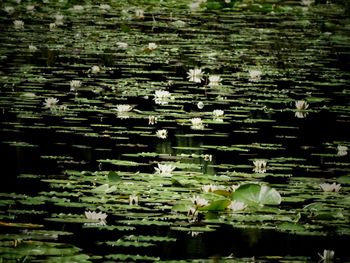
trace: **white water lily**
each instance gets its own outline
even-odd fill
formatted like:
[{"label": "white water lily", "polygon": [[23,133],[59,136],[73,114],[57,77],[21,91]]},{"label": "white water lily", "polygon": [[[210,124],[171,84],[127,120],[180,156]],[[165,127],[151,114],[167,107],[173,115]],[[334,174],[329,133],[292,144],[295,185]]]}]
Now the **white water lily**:
[{"label": "white water lily", "polygon": [[82,83],[80,80],[71,80],[70,83],[70,91],[75,91],[79,88],[81,87]]},{"label": "white water lily", "polygon": [[35,6],[33,5],[27,5],[26,7],[26,11],[29,12],[34,12],[35,10]]},{"label": "white water lily", "polygon": [[142,9],[136,9],[135,12],[135,17],[139,19],[143,19],[144,17],[144,10]]},{"label": "white water lily", "polygon": [[200,102],[197,103],[197,108],[199,109],[203,109],[204,107],[204,103],[200,101]]},{"label": "white water lily", "polygon": [[321,185],[320,183],[320,188],[325,192],[339,192],[339,191],[341,188],[341,184],[331,183],[333,184],[326,183],[322,183]]},{"label": "white water lily", "polygon": [[216,121],[221,121],[222,123],[224,115],[224,111],[223,110],[215,109],[217,110],[213,110],[212,114],[213,116],[213,120]]},{"label": "white water lily", "polygon": [[212,159],[212,155],[210,154],[205,154],[203,155],[200,156],[205,160],[203,161],[210,161],[211,163]]},{"label": "white water lily", "polygon": [[297,110],[295,113],[295,117],[300,118],[304,118],[306,117],[308,113],[304,111],[308,109],[309,105],[306,101],[302,100],[299,100],[295,102],[295,106]]},{"label": "white water lily", "polygon": [[176,166],[169,164],[163,164],[157,163],[158,167],[154,167],[155,170],[157,174],[160,174],[162,176],[167,177],[171,176],[173,171],[176,167]]},{"label": "white water lily", "polygon": [[191,127],[191,129],[198,130],[200,130],[204,129],[204,126],[201,118],[192,118],[190,119],[192,124]]},{"label": "white water lily", "polygon": [[136,205],[137,207],[139,200],[139,199],[137,195],[133,194],[129,196],[129,205]]},{"label": "white water lily", "polygon": [[64,16],[60,14],[57,14],[53,17],[55,17],[55,24],[58,25],[63,25],[64,24],[63,19],[64,21]]},{"label": "white water lily", "polygon": [[80,5],[74,5],[73,8],[74,11],[83,11],[84,10],[84,6]]},{"label": "white water lily", "polygon": [[348,154],[347,150],[348,152],[348,148],[347,146],[339,145],[337,147],[337,152],[338,150],[337,155],[340,156],[346,156]]},{"label": "white water lily", "polygon": [[91,67],[90,71],[92,74],[96,74],[100,72],[101,70],[99,66],[95,65]]},{"label": "white water lily", "polygon": [[319,257],[320,255],[321,261],[322,261],[326,263],[333,262],[334,258],[334,256],[335,252],[332,250],[326,250],[326,248],[323,252],[323,255],[322,255],[318,253]]},{"label": "white water lily", "polygon": [[232,211],[234,212],[244,210],[247,206],[244,202],[233,200],[235,201],[231,201],[230,205],[227,208]]},{"label": "white water lily", "polygon": [[116,105],[117,117],[123,119],[125,119],[129,118],[129,114],[128,114],[133,108],[133,107],[127,104],[118,104],[120,105]]},{"label": "white water lily", "polygon": [[158,46],[157,44],[152,42],[153,43],[149,43],[147,49],[151,51],[155,50]]},{"label": "white water lily", "polygon": [[249,73],[249,81],[254,82],[256,82],[260,80],[262,75],[262,72],[259,70],[250,70]]},{"label": "white water lily", "polygon": [[18,30],[23,29],[24,29],[24,22],[21,20],[15,20],[14,22],[13,20],[14,28]]},{"label": "white water lily", "polygon": [[100,4],[99,8],[103,11],[105,12],[109,10],[110,8],[111,10],[111,6],[108,4]]},{"label": "white water lily", "polygon": [[255,160],[253,161],[254,167],[253,171],[257,173],[265,173],[266,171],[267,161],[265,160]]},{"label": "white water lily", "polygon": [[157,123],[158,118],[157,117],[152,115],[153,116],[149,116],[148,119],[148,123],[149,125],[153,125]]},{"label": "white water lily", "polygon": [[166,139],[168,135],[168,131],[165,129],[160,129],[162,130],[158,130],[156,131],[156,135],[158,138],[165,139]]},{"label": "white water lily", "polygon": [[121,49],[126,50],[128,47],[128,43],[122,42],[117,42],[116,44],[118,49]]},{"label": "white water lily", "polygon": [[15,9],[14,7],[10,6],[5,6],[3,10],[7,13],[10,14],[14,13]]},{"label": "white water lily", "polygon": [[308,109],[309,105],[306,101],[302,100],[299,100],[295,102],[295,106],[297,110],[304,110]]},{"label": "white water lily", "polygon": [[220,186],[211,184],[207,185],[205,185],[201,187],[202,191],[205,192],[213,192],[219,190],[225,190],[225,187],[224,186]]},{"label": "white water lily", "polygon": [[106,213],[102,213],[101,211],[97,213],[98,212],[92,211],[94,212],[89,211],[85,211],[85,217],[90,220],[97,221],[103,225],[107,224],[106,223],[107,214]]},{"label": "white water lily", "polygon": [[204,198],[201,197],[197,195],[198,196],[192,196],[194,197],[190,198],[191,202],[193,203],[195,207],[201,207],[205,206],[209,204],[209,201]]},{"label": "white water lily", "polygon": [[44,107],[50,109],[55,108],[57,105],[59,101],[57,98],[49,97],[51,98],[46,98],[44,102]]},{"label": "white water lily", "polygon": [[29,47],[29,51],[33,52],[37,51],[37,47],[31,44],[32,45],[29,45],[28,49]]},{"label": "white water lily", "polygon": [[118,113],[122,113],[129,112],[133,109],[132,106],[131,106],[127,104],[118,104],[120,105],[116,105],[116,109]]},{"label": "white water lily", "polygon": [[55,29],[57,25],[55,24],[57,23],[50,23],[49,26],[49,30],[51,31]]},{"label": "white water lily", "polygon": [[215,86],[219,86],[221,85],[221,81],[222,81],[221,77],[217,75],[210,75],[209,78],[209,82],[208,86],[212,86],[211,87]]},{"label": "white water lily", "polygon": [[171,93],[167,91],[163,90],[159,90],[155,91],[154,99],[156,104],[163,105],[169,104],[168,103],[171,98]]},{"label": "white water lily", "polygon": [[188,73],[187,73],[189,81],[197,83],[200,83],[203,79],[203,73],[201,69],[197,68],[193,69],[190,69]]}]

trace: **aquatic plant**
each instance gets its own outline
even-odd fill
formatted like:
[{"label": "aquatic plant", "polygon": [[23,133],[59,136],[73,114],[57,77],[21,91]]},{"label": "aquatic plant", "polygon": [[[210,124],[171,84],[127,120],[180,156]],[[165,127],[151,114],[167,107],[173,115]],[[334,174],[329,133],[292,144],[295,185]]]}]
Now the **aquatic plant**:
[{"label": "aquatic plant", "polygon": [[164,164],[158,163],[157,166],[159,167],[154,167],[154,168],[156,172],[156,174],[158,174],[165,177],[169,177],[173,175],[172,174],[173,170],[177,167],[171,164]]},{"label": "aquatic plant", "polygon": [[261,80],[262,72],[259,70],[249,70],[249,81],[253,82],[257,82],[257,81]]},{"label": "aquatic plant", "polygon": [[70,91],[75,91],[81,87],[82,83],[80,80],[71,80],[70,83]]},{"label": "aquatic plant", "polygon": [[235,212],[243,210],[248,206],[243,202],[234,200],[235,201],[231,201],[231,202],[227,208],[231,211]]},{"label": "aquatic plant", "polygon": [[164,105],[168,104],[168,103],[171,98],[171,93],[169,91],[163,90],[156,90],[154,96],[155,103],[160,105]]},{"label": "aquatic plant", "polygon": [[326,183],[322,183],[321,185],[320,183],[320,188],[325,192],[339,192],[339,191],[341,188],[341,184],[331,183],[333,184]]},{"label": "aquatic plant", "polygon": [[15,20],[14,22],[13,20],[14,27],[17,31],[18,30],[24,29],[24,22],[21,20]]},{"label": "aquatic plant", "polygon": [[266,171],[267,161],[265,160],[258,159],[260,160],[255,160],[253,161],[254,167],[253,171],[257,173],[265,173]]},{"label": "aquatic plant", "polygon": [[137,195],[135,194],[133,194],[129,196],[129,205],[135,205],[137,206],[139,202],[139,199]]},{"label": "aquatic plant", "polygon": [[188,73],[187,73],[189,81],[197,83],[200,83],[203,79],[203,74],[204,74],[201,69],[197,68],[193,69],[190,69]]},{"label": "aquatic plant", "polygon": [[204,125],[201,118],[192,118],[190,119],[191,123],[191,129],[197,130],[201,130],[204,129]]},{"label": "aquatic plant", "polygon": [[156,135],[157,137],[162,139],[166,139],[168,135],[168,131],[165,129],[161,129],[156,131]]},{"label": "aquatic plant", "polygon": [[208,79],[209,79],[209,83],[208,86],[213,87],[220,86],[221,84],[222,79],[221,78],[219,75],[210,75]]},{"label": "aquatic plant", "polygon": [[106,222],[107,214],[105,213],[92,211],[93,212],[89,211],[85,211],[84,213],[86,218],[93,221],[96,221],[104,225],[106,224]]},{"label": "aquatic plant", "polygon": [[305,118],[307,116],[308,112],[304,112],[308,109],[309,105],[306,101],[302,100],[299,100],[295,102],[296,112],[295,111],[295,116],[298,118]]},{"label": "aquatic plant", "polygon": [[337,148],[337,155],[340,156],[345,156],[348,154],[347,150],[348,152],[348,147],[343,145],[338,145]]}]

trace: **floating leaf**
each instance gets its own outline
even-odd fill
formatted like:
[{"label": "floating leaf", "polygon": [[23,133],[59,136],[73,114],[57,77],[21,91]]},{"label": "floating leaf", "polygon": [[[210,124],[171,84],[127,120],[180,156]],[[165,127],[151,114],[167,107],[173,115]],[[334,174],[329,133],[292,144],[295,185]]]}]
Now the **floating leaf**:
[{"label": "floating leaf", "polygon": [[235,200],[243,202],[249,205],[279,205],[281,202],[281,197],[278,191],[273,188],[270,187],[265,185],[251,184],[244,184],[234,191],[231,196],[232,200]]}]

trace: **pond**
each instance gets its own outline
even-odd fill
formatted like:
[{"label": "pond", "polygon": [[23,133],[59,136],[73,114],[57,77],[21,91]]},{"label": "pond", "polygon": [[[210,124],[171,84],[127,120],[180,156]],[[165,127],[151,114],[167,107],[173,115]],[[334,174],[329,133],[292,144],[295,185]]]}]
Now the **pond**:
[{"label": "pond", "polygon": [[0,6],[0,90],[1,181],[0,192],[0,262],[311,262],[350,262],[350,161],[348,151],[350,144],[350,4],[345,1],[186,0],[50,1],[3,0]]}]

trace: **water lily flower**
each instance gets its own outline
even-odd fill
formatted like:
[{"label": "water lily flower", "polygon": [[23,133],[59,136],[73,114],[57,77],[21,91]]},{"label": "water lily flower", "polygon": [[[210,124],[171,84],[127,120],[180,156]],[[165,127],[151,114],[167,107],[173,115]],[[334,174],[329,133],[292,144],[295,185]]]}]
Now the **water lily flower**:
[{"label": "water lily flower", "polygon": [[92,66],[90,70],[92,74],[96,74],[100,72],[101,70],[99,66],[93,65],[95,66]]},{"label": "water lily flower", "polygon": [[160,129],[162,130],[157,130],[156,135],[157,137],[162,139],[166,139],[168,135],[168,131],[165,129]]},{"label": "water lily flower", "polygon": [[203,109],[204,107],[204,103],[200,101],[200,102],[197,103],[197,108],[199,109]]},{"label": "water lily flower", "polygon": [[233,200],[235,201],[231,201],[230,205],[227,208],[232,211],[234,212],[244,210],[247,206],[244,202]]},{"label": "water lily flower", "polygon": [[325,192],[339,192],[339,191],[341,188],[341,184],[331,183],[333,184],[326,183],[322,183],[321,185],[320,183],[320,188]]},{"label": "water lily flower", "polygon": [[191,127],[191,129],[197,130],[201,130],[204,129],[204,126],[201,118],[194,118],[190,119],[192,124]]},{"label": "water lily flower", "polygon": [[44,107],[50,109],[54,108],[58,105],[56,104],[60,101],[56,98],[50,97],[51,98],[46,98],[44,102]]},{"label": "water lily flower", "polygon": [[137,207],[139,200],[139,199],[137,195],[133,194],[129,196],[129,205],[136,205]]},{"label": "water lily flower", "polygon": [[79,80],[71,80],[70,83],[70,91],[76,91],[76,89],[80,88],[82,84],[83,83]]},{"label": "water lily flower", "polygon": [[168,177],[172,175],[172,171],[176,168],[176,166],[169,164],[162,164],[158,163],[158,167],[154,167],[155,170],[157,174],[160,174],[161,176]]},{"label": "water lily flower", "polygon": [[28,49],[29,47],[29,51],[33,52],[37,51],[37,47],[31,44],[32,45],[29,45]]},{"label": "water lily flower", "polygon": [[309,6],[315,2],[314,0],[302,0],[301,3],[303,6]]},{"label": "water lily flower", "polygon": [[187,73],[189,81],[197,83],[200,83],[203,79],[203,73],[201,69],[196,68],[194,69],[190,69],[188,73]]},{"label": "water lily flower", "polygon": [[221,77],[217,75],[210,75],[209,78],[209,82],[208,86],[214,87],[212,86],[217,86],[221,85],[221,81],[222,81]]},{"label": "water lily flower", "polygon": [[5,6],[3,10],[7,13],[9,14],[13,14],[15,10],[15,8],[11,6]]},{"label": "water lily flower", "polygon": [[198,207],[202,207],[208,205],[209,203],[209,201],[204,198],[201,197],[197,195],[198,196],[192,196],[194,197],[190,198],[191,202],[195,205],[194,206],[198,208]]},{"label": "water lily flower", "polygon": [[202,156],[205,162],[206,161],[210,161],[211,163],[212,159],[212,155],[210,154],[204,154],[206,155],[202,155]]},{"label": "water lily flower", "polygon": [[100,4],[99,8],[104,12],[108,11],[111,7],[109,4]]},{"label": "water lily flower", "polygon": [[267,161],[263,160],[254,160],[253,163],[255,167],[254,167],[253,171],[257,173],[265,173],[266,171]]},{"label": "water lily flower", "polygon": [[262,72],[259,70],[250,70],[249,73],[249,81],[254,82],[256,82],[260,80],[262,75]]},{"label": "water lily flower", "polygon": [[306,101],[302,100],[299,100],[295,102],[295,106],[297,110],[304,110],[308,109],[309,105]]},{"label": "water lily flower", "polygon": [[27,5],[26,7],[26,11],[30,12],[34,12],[35,10],[35,6],[33,5]]},{"label": "water lily flower", "polygon": [[121,49],[126,50],[128,47],[128,43],[122,42],[117,42],[116,44],[118,49]]},{"label": "water lily flower", "polygon": [[74,5],[73,8],[74,11],[80,11],[84,10],[84,6],[80,5]]},{"label": "water lily flower", "polygon": [[60,14],[57,14],[53,17],[55,17],[55,24],[58,25],[63,25],[64,23],[63,24],[64,16]]},{"label": "water lily flower", "polygon": [[107,214],[106,213],[102,213],[101,211],[97,213],[94,210],[93,212],[89,211],[85,211],[85,215],[87,219],[95,221],[97,221],[103,225],[107,224],[106,223]]},{"label": "water lily flower", "polygon": [[339,145],[337,147],[338,152],[337,153],[338,156],[345,156],[349,153],[347,153],[348,148],[347,146]]},{"label": "water lily flower", "polygon": [[153,125],[157,123],[157,117],[152,115],[153,116],[149,116],[148,119],[149,120],[148,123],[149,125]]},{"label": "water lily flower", "polygon": [[332,250],[326,250],[326,248],[323,252],[323,255],[322,255],[318,253],[319,257],[320,255],[321,261],[327,262],[325,263],[332,262],[333,262],[335,252]]},{"label": "water lily flower", "polygon": [[295,113],[295,116],[298,118],[304,118],[306,117],[308,113],[304,111],[308,109],[309,105],[306,101],[302,100],[299,100],[295,102],[295,106],[297,110]]},{"label": "water lily flower", "polygon": [[146,48],[150,51],[156,50],[155,49],[159,46],[157,44],[152,42],[153,43],[150,43],[148,44],[148,48]]},{"label": "water lily flower", "polygon": [[49,26],[50,31],[54,30],[56,27],[57,26],[56,23],[50,23]]},{"label": "water lily flower", "polygon": [[159,90],[155,91],[154,99],[156,104],[163,105],[169,104],[168,103],[168,102],[171,98],[171,93],[167,91],[163,90]]},{"label": "water lily flower", "polygon": [[202,188],[201,188],[203,192],[213,192],[219,190],[223,190],[226,188],[223,186],[219,186],[211,184],[207,185],[202,186]]},{"label": "water lily flower", "polygon": [[142,9],[136,9],[135,12],[135,17],[139,19],[144,19],[144,10]]},{"label": "water lily flower", "polygon": [[133,109],[132,106],[131,106],[127,104],[120,104],[116,106],[116,109],[118,118],[124,119],[129,118],[129,117],[128,113]]},{"label": "water lily flower", "polygon": [[217,110],[213,110],[212,115],[213,115],[213,119],[214,121],[218,121],[223,122],[224,112],[223,110],[215,109]]},{"label": "water lily flower", "polygon": [[24,22],[21,20],[15,20],[14,22],[13,20],[14,28],[18,30],[23,29],[24,29]]}]

